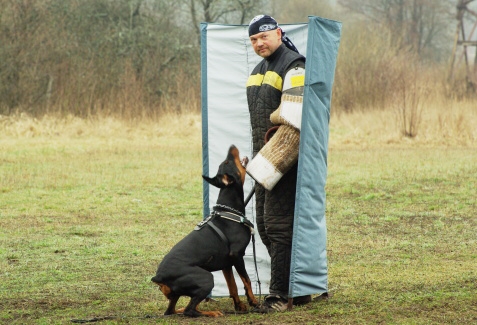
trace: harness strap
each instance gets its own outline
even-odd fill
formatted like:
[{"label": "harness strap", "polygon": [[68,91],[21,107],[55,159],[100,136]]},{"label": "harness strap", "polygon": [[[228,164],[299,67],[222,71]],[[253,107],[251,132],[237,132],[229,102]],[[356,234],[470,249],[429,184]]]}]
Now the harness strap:
[{"label": "harness strap", "polygon": [[214,211],[215,214],[218,215],[223,218],[240,223],[241,223],[250,228],[250,229],[253,234],[254,228],[254,226],[252,222],[245,217],[237,215],[233,213],[225,211]]},{"label": "harness strap", "polygon": [[223,232],[215,225],[214,226],[213,220],[210,220],[207,224],[217,233],[222,240],[226,243],[227,247],[229,247],[229,241]]},{"label": "harness strap", "polygon": [[[256,250],[255,239],[254,230],[253,232],[254,227],[252,223],[250,227],[251,231],[251,237],[253,249],[253,255],[255,270],[257,278],[257,282],[259,290],[259,306],[261,302],[261,283],[259,277],[257,261],[256,256]],[[226,244],[228,246],[229,246],[229,242],[227,238],[223,232],[216,226],[213,223],[213,219],[209,218],[208,222],[206,224],[210,226],[220,237]],[[227,213],[223,211],[218,212],[214,210],[214,213],[224,218],[229,219],[228,216],[223,216],[225,215],[222,215]],[[236,219],[239,218],[244,219],[250,223],[251,223],[248,219],[241,217],[240,217],[234,215],[230,215],[234,218],[230,219],[237,222],[240,222]],[[247,222],[241,222],[248,226]]]}]

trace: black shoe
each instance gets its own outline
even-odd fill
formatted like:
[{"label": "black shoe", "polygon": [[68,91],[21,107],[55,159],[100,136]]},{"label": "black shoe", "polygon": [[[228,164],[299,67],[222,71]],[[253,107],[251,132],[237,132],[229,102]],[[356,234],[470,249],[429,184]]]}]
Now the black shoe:
[{"label": "black shoe", "polygon": [[325,292],[320,295],[313,298],[314,303],[315,302],[318,301],[327,300],[332,297],[332,294],[327,292]]},{"label": "black shoe", "polygon": [[293,300],[293,305],[298,306],[304,305],[309,303],[313,300],[312,299],[311,295],[304,295],[306,296],[302,296],[294,297]]},{"label": "black shoe", "polygon": [[257,313],[261,313],[265,314],[269,313],[282,312],[287,310],[288,308],[288,301],[278,296],[268,296],[263,303],[252,310],[252,312]]}]

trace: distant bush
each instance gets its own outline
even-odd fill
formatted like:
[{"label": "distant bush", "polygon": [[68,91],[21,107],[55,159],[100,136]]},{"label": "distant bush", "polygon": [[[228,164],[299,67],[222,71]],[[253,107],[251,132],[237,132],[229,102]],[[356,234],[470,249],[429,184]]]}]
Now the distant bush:
[{"label": "distant bush", "polygon": [[[37,114],[48,112],[70,113],[81,116],[98,113],[117,114],[121,115],[154,114],[162,107],[166,106],[172,109],[182,109],[177,93],[184,99],[184,89],[187,95],[197,98],[199,82],[199,51],[194,36],[182,31],[176,20],[177,6],[155,2],[147,5],[124,0],[111,1],[105,0],[60,1],[50,0],[26,0],[22,1],[7,1],[0,15],[0,114],[7,114],[19,110]],[[177,104],[171,107],[170,103]]]}]

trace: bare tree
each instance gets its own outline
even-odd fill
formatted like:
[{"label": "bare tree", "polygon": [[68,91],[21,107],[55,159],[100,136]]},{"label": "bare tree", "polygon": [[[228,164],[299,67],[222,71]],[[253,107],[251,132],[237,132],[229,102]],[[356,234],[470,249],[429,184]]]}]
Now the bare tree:
[{"label": "bare tree", "polygon": [[[443,39],[448,40],[449,27],[452,22],[455,4],[447,0],[338,0],[338,4],[351,11],[357,13],[386,29],[390,30],[394,41],[398,43],[401,48],[405,48],[422,56],[427,55],[435,56],[437,50],[442,49],[441,43]],[[443,45],[447,46],[448,42]]]},{"label": "bare tree", "polygon": [[236,3],[237,9],[238,7],[238,12],[240,16],[239,24],[243,24],[247,22],[246,20],[251,17],[255,16],[255,12],[254,12],[257,8],[257,3],[259,3],[259,1],[249,0],[242,0],[244,1],[237,0]]},{"label": "bare tree", "polygon": [[0,44],[2,44],[0,52],[0,114],[14,112],[19,106],[28,107],[38,103],[45,99],[48,94],[48,86],[51,82],[51,77],[48,72],[49,57],[45,54],[50,46],[52,41],[44,31],[47,24],[44,18],[50,16],[42,2],[38,3],[33,0],[26,0],[20,1],[8,0],[2,2],[2,8],[0,12]]},{"label": "bare tree", "polygon": [[88,115],[111,106],[115,109],[126,106],[126,96],[135,106],[141,102],[153,109],[180,92],[180,86],[190,90],[198,84],[199,50],[191,45],[194,41],[180,17],[183,8],[177,0],[18,0],[1,0],[3,6],[0,12],[0,87],[0,114],[9,114],[18,110],[34,113],[64,111],[80,115]]},{"label": "bare tree", "polygon": [[287,23],[307,22],[310,15],[314,15],[322,17],[333,18],[334,14],[332,7],[329,0],[273,0],[273,15],[280,24]]},{"label": "bare tree", "polygon": [[242,24],[246,23],[248,19],[251,19],[255,14],[254,12],[261,8],[263,0],[188,0],[187,5],[194,28],[200,44],[200,22],[219,23]]}]

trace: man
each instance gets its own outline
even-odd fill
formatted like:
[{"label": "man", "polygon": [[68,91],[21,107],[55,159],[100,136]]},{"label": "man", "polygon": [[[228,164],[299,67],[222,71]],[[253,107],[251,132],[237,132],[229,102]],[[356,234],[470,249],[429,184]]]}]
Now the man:
[{"label": "man", "polygon": [[[303,97],[305,57],[299,54],[295,47],[278,25],[274,18],[266,15],[258,15],[249,23],[249,37],[254,50],[263,59],[254,69],[247,82],[247,96],[252,130],[254,158],[258,157],[261,149],[265,146],[265,133],[274,126],[269,116],[279,108],[293,107],[297,111],[297,103],[303,103],[299,99]],[[266,313],[286,310],[288,306],[288,298],[290,267],[297,174],[297,164],[295,160],[270,191],[257,182],[255,194],[256,198],[256,214],[257,226],[260,236],[270,255],[271,265],[270,294],[265,298],[264,304],[255,311]],[[311,301],[311,296],[295,297],[294,304],[301,304]],[[299,122],[291,125],[299,131],[301,120],[301,104],[299,104]],[[284,99],[286,94],[294,98],[292,105]],[[285,121],[283,123],[275,119],[274,123],[283,124],[289,124]]]}]

